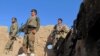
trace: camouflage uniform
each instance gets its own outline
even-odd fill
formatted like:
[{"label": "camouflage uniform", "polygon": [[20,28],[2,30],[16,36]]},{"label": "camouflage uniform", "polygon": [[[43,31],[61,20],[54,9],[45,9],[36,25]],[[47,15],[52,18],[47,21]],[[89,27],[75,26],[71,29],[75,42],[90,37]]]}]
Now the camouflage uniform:
[{"label": "camouflage uniform", "polygon": [[9,38],[10,38],[6,45],[5,49],[10,50],[12,50],[13,46],[12,46],[15,40],[16,40],[16,36],[18,31],[18,26],[17,22],[16,22],[12,23],[12,24],[10,28]]},{"label": "camouflage uniform", "polygon": [[55,25],[52,37],[53,37],[53,43],[54,49],[60,48],[59,47],[64,39],[66,35],[68,32],[68,28],[66,28],[66,26],[62,24],[59,25],[60,24]]},{"label": "camouflage uniform", "polygon": [[[34,54],[34,47],[35,37],[35,33],[38,31],[40,26],[39,19],[38,17],[30,17],[27,22],[26,24],[28,28],[27,31],[27,33],[25,33],[23,44],[23,46],[24,46],[26,50],[23,51],[26,53],[27,53],[27,49],[29,48],[32,54],[33,52]],[[36,32],[32,32],[32,30],[36,31]]]}]

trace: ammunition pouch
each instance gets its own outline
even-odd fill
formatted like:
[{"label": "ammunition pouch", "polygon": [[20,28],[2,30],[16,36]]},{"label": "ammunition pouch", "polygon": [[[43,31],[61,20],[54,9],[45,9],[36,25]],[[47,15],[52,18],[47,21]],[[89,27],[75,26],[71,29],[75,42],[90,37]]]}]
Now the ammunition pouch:
[{"label": "ammunition pouch", "polygon": [[31,25],[27,25],[28,28],[31,29],[36,29],[36,27]]},{"label": "ammunition pouch", "polygon": [[25,34],[31,33],[29,32],[32,30],[37,28],[31,25],[23,25],[19,30],[19,32],[25,32]]},{"label": "ammunition pouch", "polygon": [[56,34],[63,34],[65,32],[63,31],[57,31]]}]

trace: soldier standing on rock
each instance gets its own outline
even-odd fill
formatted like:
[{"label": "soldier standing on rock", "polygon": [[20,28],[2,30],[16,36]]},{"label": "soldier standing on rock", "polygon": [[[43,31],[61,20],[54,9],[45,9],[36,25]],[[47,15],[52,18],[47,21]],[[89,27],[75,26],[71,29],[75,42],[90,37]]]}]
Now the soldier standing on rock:
[{"label": "soldier standing on rock", "polygon": [[12,24],[10,28],[9,37],[10,35],[9,39],[10,38],[5,47],[6,50],[8,51],[12,51],[13,49],[13,44],[16,39],[16,36],[18,32],[18,27],[17,20],[14,16],[12,19]]},{"label": "soldier standing on rock", "polygon": [[36,9],[32,9],[31,12],[31,16],[27,21],[24,27],[26,27],[25,30],[25,34],[23,43],[23,47],[24,53],[23,53],[20,55],[18,56],[27,56],[28,52],[28,47],[30,50],[30,56],[35,56],[34,52],[34,48],[35,36],[36,32],[39,30],[40,24],[39,18],[37,16],[37,10]]},{"label": "soldier standing on rock", "polygon": [[59,47],[64,39],[69,30],[68,29],[63,23],[63,21],[60,17],[58,20],[58,24],[55,25],[54,28],[53,32],[51,36],[53,41],[54,51],[57,51]]}]

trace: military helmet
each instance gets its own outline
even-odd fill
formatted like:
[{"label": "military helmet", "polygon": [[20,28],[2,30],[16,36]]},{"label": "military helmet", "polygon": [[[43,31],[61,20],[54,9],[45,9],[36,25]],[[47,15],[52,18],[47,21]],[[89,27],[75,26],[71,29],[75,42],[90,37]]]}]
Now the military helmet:
[{"label": "military helmet", "polygon": [[58,20],[63,21],[63,19],[62,18],[58,18]]},{"label": "military helmet", "polygon": [[31,12],[35,12],[37,15],[37,10],[36,9],[32,9]]},{"label": "military helmet", "polygon": [[12,21],[17,21],[17,18],[13,17],[12,16]]}]

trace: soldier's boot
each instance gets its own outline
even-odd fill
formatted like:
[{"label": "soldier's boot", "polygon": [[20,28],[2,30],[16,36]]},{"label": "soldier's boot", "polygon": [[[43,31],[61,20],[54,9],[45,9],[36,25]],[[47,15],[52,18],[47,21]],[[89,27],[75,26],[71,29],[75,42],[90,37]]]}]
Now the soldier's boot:
[{"label": "soldier's boot", "polygon": [[19,55],[17,56],[27,56],[27,54],[23,53]]},{"label": "soldier's boot", "polygon": [[23,46],[23,51],[25,51],[21,54],[17,56],[28,56],[27,52],[28,54],[28,48],[25,46]]},{"label": "soldier's boot", "polygon": [[10,50],[10,48],[7,48],[10,46],[6,46],[5,50],[4,51],[5,54],[9,54]]},{"label": "soldier's boot", "polygon": [[9,51],[13,51],[13,47],[12,44],[9,50]]},{"label": "soldier's boot", "polygon": [[30,56],[35,56],[35,54],[33,53],[31,53]]},{"label": "soldier's boot", "polygon": [[23,46],[23,51],[25,51],[21,54],[17,56],[29,56],[27,54],[27,50],[26,46]]},{"label": "soldier's boot", "polygon": [[9,49],[6,49],[4,53],[7,55],[11,54],[13,52]]},{"label": "soldier's boot", "polygon": [[5,49],[4,53],[7,55],[9,52],[9,50],[7,49]]}]

